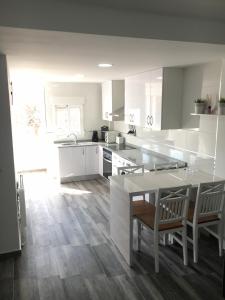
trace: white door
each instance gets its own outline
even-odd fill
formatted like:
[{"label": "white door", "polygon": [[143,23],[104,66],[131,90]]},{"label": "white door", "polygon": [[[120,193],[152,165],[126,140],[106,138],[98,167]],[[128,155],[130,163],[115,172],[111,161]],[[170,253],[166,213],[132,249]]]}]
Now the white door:
[{"label": "white door", "polygon": [[59,170],[60,178],[63,178],[75,176],[81,176],[85,175],[85,148],[83,147],[61,147],[63,148],[59,148]]},{"label": "white door", "polygon": [[91,175],[100,173],[99,172],[99,147],[97,146],[87,146],[85,147],[86,165],[86,175]]}]

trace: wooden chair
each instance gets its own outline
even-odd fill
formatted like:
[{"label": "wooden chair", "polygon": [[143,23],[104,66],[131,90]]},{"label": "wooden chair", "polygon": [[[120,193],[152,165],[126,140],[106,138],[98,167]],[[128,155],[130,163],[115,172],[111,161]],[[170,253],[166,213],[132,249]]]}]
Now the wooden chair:
[{"label": "wooden chair", "polygon": [[[201,183],[198,188],[196,199],[195,206],[189,208],[187,224],[192,227],[193,234],[193,238],[188,237],[188,241],[190,241],[193,245],[193,252],[194,262],[197,263],[198,261],[198,244],[199,228],[203,228],[219,240],[219,255],[222,256],[223,241],[224,229],[224,197],[225,181],[219,181],[217,182],[205,183]],[[218,229],[218,233],[214,232],[209,227],[213,225],[217,225]]]},{"label": "wooden chair", "polygon": [[139,173],[142,174],[144,173],[144,165],[137,165],[135,166],[130,166],[118,167],[117,170],[117,174],[120,175],[131,175]]},{"label": "wooden chair", "polygon": [[164,234],[178,232],[182,232],[182,240],[176,238],[177,241],[182,245],[183,249],[184,265],[188,265],[186,230],[186,223],[189,203],[190,189],[190,184],[185,186],[175,187],[171,188],[159,189],[158,194],[156,201],[155,206],[149,203],[146,211],[141,214],[137,214],[138,226],[138,249],[140,252],[141,244],[141,225],[149,229],[153,230],[154,234],[154,244],[155,266],[155,272],[159,273],[159,234],[162,233]]},{"label": "wooden chair", "polygon": [[[133,210],[133,216],[136,217],[136,214],[141,212],[145,210],[145,207],[147,202],[145,193],[142,193],[137,196],[133,196],[132,200]],[[120,175],[132,175],[143,174],[144,172],[144,165],[135,165],[137,166],[132,166],[118,167],[117,170],[117,174]]]}]

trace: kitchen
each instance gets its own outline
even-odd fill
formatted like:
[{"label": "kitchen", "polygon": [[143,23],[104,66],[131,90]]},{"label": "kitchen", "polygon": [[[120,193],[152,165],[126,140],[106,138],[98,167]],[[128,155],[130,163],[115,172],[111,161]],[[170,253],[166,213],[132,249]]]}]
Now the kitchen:
[{"label": "kitchen", "polygon": [[[132,297],[136,299],[146,299],[154,292],[155,299],[159,298],[166,299],[166,293],[159,286],[161,281],[167,286],[171,284],[173,296],[178,299],[185,293],[187,299],[193,296],[203,298],[205,288],[210,296],[219,298],[221,293],[221,259],[218,253],[217,241],[213,237],[201,235],[203,242],[199,247],[200,260],[196,266],[193,261],[192,246],[189,244],[189,266],[183,267],[181,248],[177,243],[160,247],[160,271],[155,275],[154,262],[154,255],[151,247],[152,235],[144,228],[142,233],[145,239],[140,254],[134,244],[135,274],[133,274],[116,238],[123,242],[123,227],[118,228],[116,237],[110,232],[111,212],[110,184],[120,180],[129,182],[133,187],[132,193],[139,197],[144,190],[138,186],[143,186],[146,193],[151,184],[145,186],[146,179],[155,174],[178,174],[183,171],[191,176],[200,170],[224,179],[224,141],[224,116],[217,114],[218,99],[224,97],[224,63],[222,58],[218,60],[210,59],[203,63],[194,64],[186,61],[187,53],[183,53],[181,66],[147,68],[142,66],[139,72],[129,72],[120,80],[110,73],[118,65],[113,60],[108,72],[95,65],[97,75],[100,69],[107,73],[107,80],[85,82],[84,78],[79,82],[62,81],[52,80],[45,83],[45,95],[44,102],[46,122],[46,142],[47,163],[37,167],[36,171],[46,168],[47,172],[24,173],[24,183],[27,207],[27,237],[21,256],[15,264],[16,293],[21,297],[28,297],[34,288],[43,298],[58,285],[61,294],[65,293],[68,298],[82,287],[81,293],[85,299],[105,297],[112,293],[120,299]],[[194,100],[199,97],[207,100],[204,114],[195,113]],[[126,172],[132,167],[137,174],[117,176]],[[27,296],[21,287],[29,282]],[[222,47],[219,45],[214,56],[216,58]],[[205,284],[203,281],[205,274],[209,274]],[[14,104],[17,100],[15,86],[15,92]],[[176,273],[183,277],[180,281]],[[211,290],[207,289],[207,283],[211,286]],[[189,46],[198,49],[198,45]],[[212,111],[208,114],[208,105]],[[137,234],[134,227],[134,239]],[[98,289],[103,289],[102,296]],[[197,278],[195,283],[191,276]],[[129,206],[127,212],[130,216]],[[76,121],[70,116],[75,116]]]}]

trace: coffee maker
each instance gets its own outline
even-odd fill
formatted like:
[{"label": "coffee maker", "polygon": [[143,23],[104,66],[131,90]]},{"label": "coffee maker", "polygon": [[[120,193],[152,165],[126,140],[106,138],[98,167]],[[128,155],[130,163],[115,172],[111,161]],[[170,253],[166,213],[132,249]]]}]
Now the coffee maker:
[{"label": "coffee maker", "polygon": [[98,142],[98,132],[97,131],[93,131],[92,138],[92,142]]}]

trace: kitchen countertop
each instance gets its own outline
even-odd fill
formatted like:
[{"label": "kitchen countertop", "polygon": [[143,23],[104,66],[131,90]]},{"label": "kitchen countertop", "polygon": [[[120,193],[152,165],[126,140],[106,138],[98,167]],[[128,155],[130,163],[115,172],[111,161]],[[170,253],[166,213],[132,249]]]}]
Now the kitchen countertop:
[{"label": "kitchen countertop", "polygon": [[124,150],[124,144],[112,144],[107,144],[102,141],[98,142],[85,141],[81,141],[76,144],[70,144],[68,141],[68,144],[61,144],[58,146],[59,148],[70,147],[77,147],[88,146],[99,145],[115,153],[121,157],[137,165],[144,165],[146,170],[153,170],[155,165],[156,164],[160,165],[161,164],[167,164],[178,163],[179,168],[180,167],[184,167],[186,166],[186,162],[179,160],[179,159],[162,154],[158,153],[155,151],[144,149],[140,147],[129,144],[125,144],[130,149],[126,149]]},{"label": "kitchen countertop", "polygon": [[224,179],[208,173],[198,170],[193,170],[188,168],[186,169],[180,169],[166,170],[141,174],[136,174],[136,176],[129,175],[119,176],[113,176],[109,177],[110,181],[116,184],[125,191],[129,193],[136,193],[146,191],[156,191],[160,188],[179,186],[191,184],[194,187],[198,186],[199,183],[203,182],[207,182],[220,181]]},{"label": "kitchen countertop", "polygon": [[138,165],[144,165],[146,169],[151,170],[155,169],[155,164],[159,165],[164,164],[171,164],[178,163],[179,168],[180,167],[184,167],[186,166],[186,162],[164,155],[158,153],[150,150],[146,150],[141,148],[137,148],[137,149],[130,150],[126,150],[118,151],[117,154],[123,158],[130,161],[135,164]]}]

